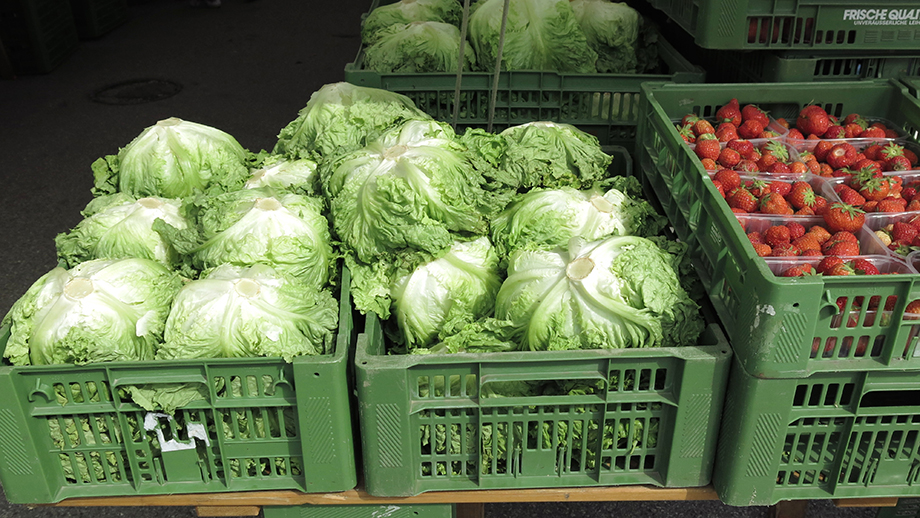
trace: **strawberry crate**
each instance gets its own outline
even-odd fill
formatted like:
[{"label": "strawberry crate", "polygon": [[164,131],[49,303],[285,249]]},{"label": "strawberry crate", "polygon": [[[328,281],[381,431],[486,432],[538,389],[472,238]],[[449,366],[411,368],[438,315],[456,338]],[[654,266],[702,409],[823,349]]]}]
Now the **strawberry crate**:
[{"label": "strawberry crate", "polygon": [[920,74],[920,56],[916,52],[903,54],[877,52],[831,51],[814,52],[808,51],[712,51],[701,48],[699,62],[707,63],[708,80],[715,82],[737,83],[742,82],[816,82],[895,78]]},{"label": "strawberry crate", "polygon": [[783,49],[800,49],[853,51],[882,50],[916,50],[920,41],[920,6],[913,0],[891,0],[878,6],[867,3],[856,3],[846,0],[824,0],[777,2],[766,0],[742,0],[731,2],[712,0],[650,0],[651,5],[665,13],[682,27],[702,48],[726,50]]},{"label": "strawberry crate", "polygon": [[[411,496],[427,491],[486,489],[506,489],[643,484],[665,487],[696,487],[708,484],[731,349],[717,324],[709,324],[696,346],[664,348],[407,355],[388,354],[380,321],[371,313],[358,340],[355,362],[365,487],[374,496]],[[503,392],[503,387],[522,382],[556,382],[594,388],[579,394],[529,396]]]},{"label": "strawberry crate", "polygon": [[911,77],[902,77],[901,80],[907,87],[909,92],[916,97],[920,99],[920,72]]},{"label": "strawberry crate", "polygon": [[[670,120],[686,112],[714,113],[726,99],[737,97],[741,103],[756,103],[776,116],[795,116],[803,105],[816,101],[836,114],[848,111],[877,115],[893,121],[910,134],[920,126],[920,104],[895,80],[821,84],[791,83],[779,88],[769,84],[708,84],[704,89],[690,85],[645,84],[639,118],[638,175],[656,197],[680,239],[688,243],[703,284],[733,344],[735,356],[752,376],[771,378],[806,376],[815,372],[920,369],[920,359],[912,356],[916,345],[915,323],[902,317],[909,302],[920,298],[920,276],[913,274],[875,276],[778,278],[755,252],[733,214],[715,188],[696,156],[683,142]],[[839,318],[838,299],[851,300],[861,297],[865,300],[896,300],[890,318],[867,320],[864,315],[857,327],[833,325]],[[882,350],[861,357],[852,354],[827,356],[812,354],[813,343],[839,343],[859,341],[865,335],[873,343],[881,339]]]},{"label": "strawberry crate", "polygon": [[[549,121],[571,124],[597,137],[602,145],[621,145],[632,151],[636,136],[636,120],[641,83],[647,81],[671,81],[681,83],[701,83],[705,81],[705,70],[687,61],[675,47],[659,36],[656,50],[661,63],[661,72],[644,74],[584,74],[529,71],[500,72],[491,131],[498,132],[508,127],[534,121]],[[346,65],[344,72],[345,81],[360,86],[380,88],[406,95],[422,110],[438,120],[453,122],[454,100],[457,78],[456,73],[380,73],[366,68],[363,45],[353,62]],[[490,72],[464,72],[461,79],[457,128],[488,128],[494,75]],[[393,1],[389,0],[373,0],[370,10]]]},{"label": "strawberry crate", "polygon": [[736,506],[772,505],[780,501],[840,498],[920,496],[920,378],[917,371],[864,371],[818,372],[802,378],[782,379],[763,379],[753,375],[736,362],[732,367],[723,415],[712,485],[723,503]]},{"label": "strawberry crate", "polygon": [[[97,363],[82,365],[0,366],[0,390],[5,396],[0,404],[0,481],[9,502],[29,504],[52,503],[71,498],[293,489],[305,492],[345,491],[356,487],[356,469],[348,374],[348,359],[354,340],[348,273],[344,273],[340,303],[340,324],[333,353],[320,356],[301,356],[288,363],[279,358],[248,358]],[[200,384],[207,397],[178,408],[173,415],[146,411],[120,392],[121,387],[150,384]],[[4,349],[11,333],[8,327],[0,330],[0,350]]]}]

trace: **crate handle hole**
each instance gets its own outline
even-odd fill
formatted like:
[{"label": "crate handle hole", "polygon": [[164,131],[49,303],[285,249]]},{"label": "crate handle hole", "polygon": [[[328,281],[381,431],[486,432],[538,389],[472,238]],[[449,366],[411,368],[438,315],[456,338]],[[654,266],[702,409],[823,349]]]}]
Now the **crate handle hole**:
[{"label": "crate handle hole", "polygon": [[792,306],[793,308],[797,308],[799,307],[799,303],[797,302],[795,304],[794,302]]}]

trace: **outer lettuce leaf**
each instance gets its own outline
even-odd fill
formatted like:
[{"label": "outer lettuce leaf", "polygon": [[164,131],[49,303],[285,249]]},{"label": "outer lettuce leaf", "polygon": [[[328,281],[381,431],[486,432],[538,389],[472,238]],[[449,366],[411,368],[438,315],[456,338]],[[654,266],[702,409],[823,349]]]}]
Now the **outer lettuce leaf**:
[{"label": "outer lettuce leaf", "polygon": [[566,186],[578,189],[588,188],[606,176],[612,157],[603,152],[599,145],[597,138],[570,125],[550,122],[534,122],[507,128],[501,133],[511,141],[503,157],[502,168],[518,181],[518,186],[526,188],[539,187],[556,188]]},{"label": "outer lettuce leaf", "polygon": [[[540,70],[564,72],[594,73],[597,55],[588,45],[585,34],[579,26],[568,0],[511,0],[509,10],[502,57],[502,70]],[[497,57],[504,0],[482,0],[474,6],[475,10],[469,19],[469,38],[475,50],[478,62],[484,71],[493,71]]]},{"label": "outer lettuce leaf", "polygon": [[199,221],[204,242],[193,251],[193,260],[198,268],[207,269],[226,263],[242,266],[266,263],[277,269],[291,274],[314,286],[323,287],[329,281],[334,262],[328,222],[322,214],[322,200],[290,193],[278,194],[269,189],[262,188],[236,191],[203,200]]},{"label": "outer lettuce leaf", "polygon": [[147,128],[118,153],[117,158],[107,157],[96,161],[93,165],[95,180],[94,195],[109,194],[116,191],[125,192],[139,197],[150,196],[169,198],[178,198],[206,191],[222,191],[240,188],[248,175],[246,150],[230,135],[212,127],[175,118],[169,118]]},{"label": "outer lettuce leaf", "polygon": [[296,194],[307,195],[314,195],[319,193],[319,182],[318,165],[315,161],[308,159],[289,160],[280,155],[269,155],[260,162],[258,168],[254,170],[244,184],[243,189],[269,188],[278,191],[288,191]]},{"label": "outer lettuce leaf", "polygon": [[280,131],[273,153],[293,158],[309,158],[319,161],[363,148],[387,130],[409,120],[431,120],[430,116],[417,108],[409,98],[403,95],[380,89],[361,87],[342,82],[325,85],[313,94],[305,107],[299,112],[298,117]]},{"label": "outer lettuce leaf", "polygon": [[694,345],[703,328],[698,306],[689,298],[681,286],[669,255],[650,240],[632,236],[615,236],[588,243],[576,238],[570,244],[568,253],[537,250],[519,251],[512,254],[506,279],[496,299],[496,318],[511,320],[518,329],[517,335],[524,349],[546,350]]},{"label": "outer lettuce leaf", "polygon": [[450,231],[483,235],[488,228],[483,215],[494,211],[495,200],[480,188],[482,181],[465,152],[466,148],[454,141],[448,127],[434,123],[412,121],[385,135],[363,149],[342,157],[330,165],[329,173],[323,175],[326,195],[331,199],[331,211],[334,229],[346,246],[355,251],[359,260],[369,264],[386,255],[409,248],[437,255],[449,248],[453,241]]},{"label": "outer lettuce leaf", "polygon": [[85,363],[104,361],[151,360],[162,337],[164,325],[171,304],[182,283],[178,275],[160,263],[147,259],[128,258],[115,260],[95,260],[84,262],[70,270],[58,267],[43,276],[14,304],[1,324],[11,326],[11,335],[3,355],[15,365]]},{"label": "outer lettuce leaf", "polygon": [[403,25],[415,22],[434,21],[459,26],[462,15],[461,4],[455,0],[402,0],[391,4],[382,5],[370,12],[364,20],[362,26],[362,42],[366,45],[371,45],[377,41],[380,32],[394,25]]},{"label": "outer lettuce leaf", "polygon": [[393,286],[392,295],[396,320],[402,341],[409,350],[429,346],[439,338],[449,336],[466,325],[492,313],[495,296],[501,284],[498,272],[498,257],[487,237],[482,237],[472,241],[454,243],[449,252],[439,258],[421,265],[410,274],[397,279]]},{"label": "outer lettuce leaf", "polygon": [[617,189],[611,189],[605,193],[591,190],[583,191],[565,187],[553,190],[534,189],[522,196],[493,220],[491,229],[493,241],[501,255],[506,255],[512,250],[520,248],[540,248],[549,249],[566,246],[573,237],[578,237],[591,241],[612,235],[633,235],[646,236],[658,234],[667,222],[645,201],[632,198]]},{"label": "outer lettuce leaf", "polygon": [[330,348],[338,322],[337,303],[329,292],[265,265],[242,267],[225,264],[214,269],[200,279],[189,283],[177,295],[166,323],[164,342],[156,354],[158,359],[246,357],[281,357],[290,362],[297,355],[316,355],[326,353]]},{"label": "outer lettuce leaf", "polygon": [[59,260],[71,267],[88,260],[104,258],[114,259],[128,257],[137,257],[155,260],[170,266],[179,264],[178,252],[168,238],[156,230],[154,222],[159,220],[180,230],[190,228],[193,224],[184,212],[180,200],[150,197],[138,199],[126,193],[119,193],[94,198],[81,213],[85,217],[71,232],[59,234],[55,240]]},{"label": "outer lettuce leaf", "polygon": [[[382,73],[411,73],[456,72],[458,65],[458,57],[460,53],[460,30],[454,25],[431,21],[421,21],[408,24],[393,25],[378,32],[376,42],[365,50],[365,68]],[[475,57],[471,46],[464,46],[464,70],[471,70],[475,63]]]},{"label": "outer lettuce leaf", "polygon": [[577,21],[585,33],[589,46],[598,54],[597,71],[601,73],[636,73],[638,64],[636,48],[641,18],[639,13],[625,3],[616,3],[609,0],[570,0]]}]

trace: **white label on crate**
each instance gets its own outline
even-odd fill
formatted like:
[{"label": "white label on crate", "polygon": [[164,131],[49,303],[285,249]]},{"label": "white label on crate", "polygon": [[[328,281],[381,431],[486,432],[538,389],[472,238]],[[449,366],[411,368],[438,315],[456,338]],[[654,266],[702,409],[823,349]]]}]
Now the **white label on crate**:
[{"label": "white label on crate", "polygon": [[173,419],[171,415],[160,413],[150,412],[145,415],[144,424],[145,431],[155,431],[162,451],[166,452],[193,449],[196,447],[196,439],[202,440],[207,446],[210,446],[209,440],[205,426],[201,423],[187,423],[186,428],[190,441],[186,443],[181,442],[173,438],[166,441],[162,428],[158,426],[158,422],[159,418],[166,418],[168,422]]},{"label": "white label on crate", "polygon": [[399,506],[389,505],[382,509],[374,511],[371,516],[374,518],[386,518],[392,515],[397,512],[400,508]]},{"label": "white label on crate", "polygon": [[758,306],[753,325],[751,330],[757,329],[760,324],[760,317],[763,312],[772,316],[776,316],[775,308],[771,305],[764,305],[762,306]]},{"label": "white label on crate", "polygon": [[869,9],[845,9],[843,12],[843,21],[852,21],[854,25],[876,25],[880,26],[887,25],[920,25],[920,9],[894,9],[873,8]]}]

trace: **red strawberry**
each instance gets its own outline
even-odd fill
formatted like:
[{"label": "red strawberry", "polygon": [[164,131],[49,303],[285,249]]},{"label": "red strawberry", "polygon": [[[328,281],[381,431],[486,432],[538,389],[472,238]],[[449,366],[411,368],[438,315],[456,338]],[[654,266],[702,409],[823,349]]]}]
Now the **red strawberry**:
[{"label": "red strawberry", "polygon": [[832,168],[837,169],[846,167],[855,162],[857,152],[856,150],[850,143],[841,143],[832,147],[825,158],[825,160]]},{"label": "red strawberry", "polygon": [[890,191],[890,184],[888,180],[884,178],[872,178],[862,183],[861,189],[859,190],[859,194],[869,201],[880,201],[886,198]]},{"label": "red strawberry", "polygon": [[737,172],[730,169],[721,169],[715,173],[713,180],[720,181],[728,193],[741,186],[741,180]]},{"label": "red strawberry", "polygon": [[764,243],[764,237],[762,233],[754,231],[746,234],[748,238],[752,244]]},{"label": "red strawberry", "polygon": [[[827,256],[819,262],[819,263],[816,267],[816,271],[823,274],[838,266],[842,265],[844,262],[840,257],[834,256]],[[846,302],[844,298],[843,305],[842,307],[838,299],[838,308],[843,311]]]},{"label": "red strawberry", "polygon": [[719,156],[721,152],[721,147],[719,142],[714,135],[704,134],[698,138],[695,149],[696,155],[701,159],[707,159],[716,160]]},{"label": "red strawberry", "polygon": [[740,154],[736,151],[727,147],[722,149],[716,161],[720,165],[727,168],[732,168],[740,162],[741,158]]},{"label": "red strawberry", "polygon": [[799,223],[791,222],[784,225],[789,229],[790,233],[790,238],[793,240],[803,236],[806,232],[804,226]]},{"label": "red strawberry", "polygon": [[831,141],[820,141],[814,146],[813,153],[815,157],[819,162],[823,162],[827,155],[830,150],[834,145]]},{"label": "red strawberry", "polygon": [[859,230],[863,225],[865,221],[865,215],[864,211],[850,205],[843,203],[834,203],[829,207],[827,212],[823,216],[828,230],[832,232],[846,231],[855,232]]},{"label": "red strawberry", "polygon": [[864,130],[857,135],[858,138],[885,139],[885,130],[877,127],[871,127]]},{"label": "red strawberry", "polygon": [[746,187],[755,197],[761,198],[768,193],[772,192],[771,191],[770,183],[764,180],[757,179],[750,181],[746,182]]},{"label": "red strawberry", "polygon": [[791,242],[791,232],[785,225],[777,225],[769,227],[763,234],[763,238],[764,242],[772,247],[775,247],[782,244],[786,244]]},{"label": "red strawberry", "polygon": [[865,127],[857,123],[850,123],[844,125],[844,138],[855,138],[861,133],[865,130]]},{"label": "red strawberry", "polygon": [[725,199],[726,195],[724,187],[721,182],[717,180],[713,180],[712,182],[714,187],[717,189],[721,197]]},{"label": "red strawberry", "polygon": [[838,125],[831,125],[823,135],[823,138],[828,139],[838,139],[845,138],[845,127]]},{"label": "red strawberry", "polygon": [[854,271],[858,275],[879,275],[880,273],[877,267],[872,263],[869,260],[860,258],[849,261],[850,266]]},{"label": "red strawberry", "polygon": [[747,159],[743,159],[735,168],[736,170],[744,172],[759,172],[760,170],[758,165],[756,161],[751,160]]},{"label": "red strawberry", "polygon": [[791,190],[787,198],[790,204],[796,209],[800,209],[804,207],[813,207],[815,203],[815,194],[811,185],[807,182],[801,181],[797,181],[792,185]]},{"label": "red strawberry", "polygon": [[863,205],[866,203],[866,199],[856,191],[849,186],[841,184],[838,188],[834,188],[843,203],[858,207]]},{"label": "red strawberry", "polygon": [[862,150],[862,153],[870,160],[876,161],[880,160],[880,153],[882,149],[881,145],[877,143],[873,143],[868,146]]},{"label": "red strawberry", "polygon": [[764,125],[759,121],[750,119],[743,122],[738,128],[738,134],[740,137],[745,139],[758,138],[764,130]]},{"label": "red strawberry", "polygon": [[827,211],[829,207],[829,203],[826,198],[822,196],[816,195],[815,198],[815,203],[812,209],[816,215],[824,215]]},{"label": "red strawberry", "polygon": [[819,225],[813,225],[807,232],[815,235],[819,243],[823,244],[833,236],[828,230],[823,227]]},{"label": "red strawberry", "polygon": [[742,121],[753,120],[758,121],[763,127],[767,127],[770,121],[768,115],[758,107],[751,104],[749,104],[742,108]]},{"label": "red strawberry", "polygon": [[812,105],[804,107],[799,114],[796,123],[796,128],[806,135],[810,134],[823,135],[830,125],[830,120],[825,110],[817,105]]},{"label": "red strawberry", "polygon": [[790,207],[784,198],[778,194],[774,193],[767,193],[760,199],[759,209],[761,213],[783,215],[791,213]]},{"label": "red strawberry", "polygon": [[810,264],[804,263],[806,264],[793,266],[785,270],[780,276],[787,277],[800,277],[808,275],[811,275],[815,273],[813,268]]},{"label": "red strawberry", "polygon": [[800,130],[794,128],[790,130],[789,130],[786,136],[788,139],[803,140],[805,139],[805,137]]},{"label": "red strawberry", "polygon": [[790,174],[792,171],[790,167],[786,164],[778,161],[773,163],[767,168],[765,172],[772,174]]},{"label": "red strawberry", "polygon": [[911,243],[918,235],[918,228],[904,222],[895,222],[891,230],[891,236],[894,241],[898,241],[906,243]]},{"label": "red strawberry", "polygon": [[720,142],[727,143],[727,142],[738,138],[737,130],[731,124],[727,124],[732,128],[727,128],[717,129],[715,133],[716,138]]},{"label": "red strawberry", "polygon": [[920,299],[915,300],[908,304],[905,310],[905,313],[910,314],[920,315]]},{"label": "red strawberry", "polygon": [[894,156],[885,161],[885,171],[907,171],[912,169],[911,165],[908,158],[905,156],[902,155],[898,156]]},{"label": "red strawberry", "polygon": [[811,234],[806,234],[790,242],[800,255],[807,251],[815,250],[821,252],[822,248],[820,243],[818,242],[817,237]]},{"label": "red strawberry", "polygon": [[789,243],[784,243],[772,248],[771,257],[794,257],[798,255],[796,249]]},{"label": "red strawberry", "polygon": [[792,188],[792,184],[782,181],[777,180],[770,182],[770,188],[771,192],[777,193],[781,196],[786,197],[790,193]]},{"label": "red strawberry", "polygon": [[690,113],[692,114],[687,114],[682,117],[681,122],[681,126],[691,126],[701,118],[695,113]]},{"label": "red strawberry", "polygon": [[753,212],[757,210],[758,200],[751,192],[743,188],[739,188],[730,192],[726,199],[730,207],[740,209],[746,212]]},{"label": "red strawberry", "polygon": [[860,254],[859,245],[844,241],[829,241],[822,246],[821,250],[824,255],[845,256],[855,256]]},{"label": "red strawberry", "polygon": [[683,126],[677,126],[678,132],[681,137],[685,142],[690,143],[696,143],[696,136],[692,129],[692,125],[685,125]]},{"label": "red strawberry", "polygon": [[745,139],[736,139],[728,142],[727,147],[733,149],[738,152],[741,157],[746,159],[750,157],[755,149],[752,143]]},{"label": "red strawberry", "polygon": [[824,275],[833,276],[842,276],[855,275],[855,273],[849,264],[844,263],[839,265],[832,267],[823,273]]},{"label": "red strawberry", "polygon": [[772,248],[764,243],[755,243],[753,245],[754,249],[758,256],[763,257],[767,257],[772,255]]},{"label": "red strawberry", "polygon": [[878,202],[875,211],[877,212],[894,213],[903,212],[906,210],[907,206],[906,202],[901,198],[896,198],[888,197]]},{"label": "red strawberry", "polygon": [[733,98],[725,105],[720,108],[716,113],[716,118],[721,122],[729,122],[738,127],[742,122],[742,114],[738,100]]},{"label": "red strawberry", "polygon": [[715,130],[711,123],[705,120],[701,119],[693,123],[693,131],[698,137],[704,134],[714,134]]}]

